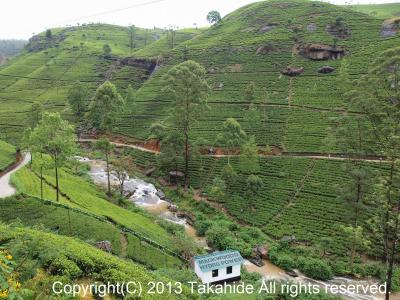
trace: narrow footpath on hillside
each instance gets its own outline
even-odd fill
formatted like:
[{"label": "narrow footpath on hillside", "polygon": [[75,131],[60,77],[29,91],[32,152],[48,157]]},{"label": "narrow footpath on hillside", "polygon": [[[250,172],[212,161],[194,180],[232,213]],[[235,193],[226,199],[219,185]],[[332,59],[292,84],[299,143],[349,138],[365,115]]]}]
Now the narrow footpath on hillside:
[{"label": "narrow footpath on hillside", "polygon": [[[261,153],[258,155],[261,157],[281,157],[279,156],[288,157],[301,158],[320,159],[329,160],[346,161],[350,159],[343,154],[330,154],[315,152],[283,152],[278,155],[265,154]],[[135,144],[110,141],[109,142],[117,147],[123,147],[130,148],[145,152],[156,154],[160,153],[160,151],[152,149],[147,148],[144,146]],[[367,155],[359,158],[351,158],[352,160],[369,162],[378,163],[386,162],[388,160],[383,157],[375,156],[371,155]],[[239,156],[239,154],[201,154],[204,156],[219,158],[228,157],[232,157]],[[79,139],[78,142],[81,143],[89,143],[98,141],[94,138],[87,138],[83,139]]]},{"label": "narrow footpath on hillside", "polygon": [[0,198],[3,198],[11,196],[15,194],[16,192],[15,188],[10,184],[11,175],[29,163],[31,159],[31,155],[30,153],[26,153],[22,155],[21,159],[17,159],[17,161],[6,170],[6,172],[1,175],[0,176]]}]

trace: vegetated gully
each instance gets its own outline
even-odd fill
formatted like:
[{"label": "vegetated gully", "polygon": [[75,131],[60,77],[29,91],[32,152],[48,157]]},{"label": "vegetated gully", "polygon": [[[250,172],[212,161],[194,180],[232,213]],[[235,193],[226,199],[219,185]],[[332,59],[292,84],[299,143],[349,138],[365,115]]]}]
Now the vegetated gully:
[{"label": "vegetated gully", "polygon": [[[204,237],[199,237],[193,227],[183,218],[179,218],[175,212],[169,210],[170,203],[165,200],[163,192],[157,189],[154,185],[139,178],[132,177],[126,180],[124,186],[124,193],[126,197],[136,205],[168,221],[184,226],[187,234],[195,239],[200,247],[207,248],[207,243]],[[312,279],[307,277],[296,271],[298,277],[293,277],[289,275],[282,269],[267,260],[263,260],[265,266],[259,267],[247,260],[244,265],[247,271],[260,273],[264,280],[276,280],[284,283],[289,282],[300,284],[309,284],[318,285],[322,291],[325,287],[331,285],[341,285],[348,286],[352,285],[361,286],[366,286],[377,283],[377,280],[370,279],[366,280],[358,280],[342,277],[336,277],[331,280],[325,282]],[[81,162],[88,164],[90,167],[90,175],[95,184],[105,187],[107,184],[107,178],[106,165],[105,161],[83,157],[75,157]],[[347,292],[341,295],[343,299],[360,300],[378,300],[383,299],[383,295],[372,295],[367,292],[363,292],[355,293]],[[110,175],[111,184],[115,186],[118,184],[118,179],[112,172]],[[400,295],[392,295],[391,299],[396,300],[400,300]]]}]

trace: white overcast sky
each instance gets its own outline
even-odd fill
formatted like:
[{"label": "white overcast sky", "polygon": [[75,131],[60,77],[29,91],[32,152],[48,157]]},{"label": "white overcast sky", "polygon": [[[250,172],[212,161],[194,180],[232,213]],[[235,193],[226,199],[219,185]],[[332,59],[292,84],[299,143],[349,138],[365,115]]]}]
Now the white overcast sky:
[{"label": "white overcast sky", "polygon": [[[8,39],[12,38],[27,39],[34,33],[39,33],[47,28],[90,22],[101,22],[122,25],[128,25],[133,24],[140,27],[151,28],[155,26],[163,28],[173,24],[181,28],[192,27],[195,22],[200,26],[207,26],[206,15],[210,10],[218,10],[223,16],[244,5],[255,2],[257,0],[1,0],[0,25],[0,39]],[[400,2],[400,0],[353,0],[353,4]],[[329,2],[342,5],[350,0],[330,0]]]}]

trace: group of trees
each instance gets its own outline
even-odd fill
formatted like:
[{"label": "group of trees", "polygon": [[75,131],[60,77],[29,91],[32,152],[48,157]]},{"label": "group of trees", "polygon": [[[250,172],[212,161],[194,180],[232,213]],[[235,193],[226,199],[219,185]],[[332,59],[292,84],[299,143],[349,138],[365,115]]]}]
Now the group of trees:
[{"label": "group of trees", "polygon": [[[41,102],[34,102],[31,107],[31,111],[29,115],[28,122],[29,129],[25,132],[23,146],[31,152],[33,162],[33,156],[39,154],[35,159],[35,164],[39,165],[41,182],[41,196],[43,199],[43,170],[53,165],[55,172],[56,182],[57,202],[59,199],[59,168],[63,166],[67,160],[75,152],[75,129],[57,113],[44,113]],[[125,98],[120,95],[115,86],[106,80],[96,91],[92,99],[89,98],[90,93],[88,87],[84,84],[80,82],[76,82],[68,92],[68,100],[74,116],[78,122],[85,122],[89,124],[100,131],[104,132],[113,130],[118,113],[122,110],[126,100],[133,104],[134,99],[134,91],[132,87],[128,86]],[[129,172],[134,168],[129,157],[124,157],[128,163],[124,165],[115,157],[113,157],[113,170],[117,175],[120,185],[121,195],[123,192],[123,187],[127,174],[121,170]],[[106,140],[102,140],[95,146],[104,153],[107,163],[107,169],[109,175],[110,173],[110,156],[113,149],[112,144]],[[108,184],[108,195],[111,195],[110,181]],[[48,161],[50,157],[52,162]]]},{"label": "group of trees", "polygon": [[41,191],[41,197],[43,200],[43,169],[53,167],[55,171],[55,177],[56,181],[55,185],[56,189],[56,200],[59,201],[60,190],[59,185],[59,169],[64,165],[67,160],[76,151],[76,137],[73,126],[66,121],[62,119],[59,113],[50,113],[46,112],[40,115],[41,118],[33,128],[26,131],[24,139],[24,148],[28,149],[31,153],[31,155],[39,154],[39,157],[35,158],[35,162],[39,165],[40,169]]},{"label": "group of trees", "polygon": [[[352,208],[351,212],[352,224],[342,228],[344,234],[348,237],[350,246],[350,264],[353,265],[356,254],[366,250],[370,245],[372,241],[380,241],[382,248],[382,259],[386,265],[386,280],[389,293],[391,289],[393,273],[395,262],[398,258],[400,231],[400,47],[386,52],[372,65],[368,73],[358,80],[352,85],[348,75],[348,64],[344,59],[339,74],[345,95],[348,100],[348,110],[361,112],[357,114],[350,114],[339,119],[335,137],[335,143],[338,148],[348,154],[348,162],[346,170],[350,180],[339,188],[339,197],[350,203]],[[374,172],[362,159],[372,152],[385,158],[385,168]],[[361,213],[367,204],[376,208],[376,214],[366,222],[361,222]],[[379,246],[373,249],[378,251]],[[388,293],[385,299],[389,299]]]},{"label": "group of trees", "polygon": [[[217,136],[216,143],[226,148],[227,158],[228,163],[222,170],[221,178],[219,178],[213,182],[213,186],[211,190],[219,191],[223,199],[227,196],[233,196],[233,190],[239,177],[238,172],[240,172],[241,176],[246,178],[245,188],[240,196],[246,199],[250,208],[253,208],[255,198],[258,197],[263,187],[262,179],[257,175],[260,170],[260,164],[257,144],[256,144],[254,136],[248,136],[236,119],[232,118],[228,118],[223,125],[222,133]],[[238,170],[235,170],[231,163],[230,156],[240,150]],[[225,187],[225,190],[221,191],[221,187]]]},{"label": "group of trees", "polygon": [[164,78],[165,83],[164,94],[174,100],[169,115],[163,124],[154,124],[151,129],[153,136],[161,140],[161,146],[162,154],[159,159],[162,165],[178,169],[183,162],[184,180],[184,184],[186,191],[189,185],[189,163],[196,151],[196,144],[193,135],[193,128],[197,121],[204,111],[208,109],[207,102],[207,98],[210,92],[210,88],[205,78],[206,74],[205,68],[193,61],[188,60],[174,67],[168,72]]},{"label": "group of trees", "polygon": [[[105,82],[97,88],[97,89],[93,97],[87,85],[78,81],[71,88],[68,93],[69,106],[73,113],[76,121],[88,123],[95,128],[101,131],[110,131],[114,128],[117,117],[124,107],[125,103],[128,103],[133,106],[135,98],[135,92],[130,84],[128,87],[124,97],[121,96],[115,85],[108,81]],[[31,119],[37,119],[37,108],[32,105],[32,109]],[[40,105],[35,103],[35,106]]]},{"label": "group of trees", "polygon": [[112,196],[111,181],[110,177],[112,172],[118,180],[118,187],[120,196],[122,197],[124,192],[124,187],[125,181],[129,178],[129,174],[133,172],[135,168],[135,165],[132,156],[128,155],[114,155],[115,145],[105,138],[101,138],[95,142],[95,149],[101,152],[105,159],[106,164],[107,182],[107,195]]},{"label": "group of trees", "polygon": [[[184,174],[184,188],[188,189],[190,181],[189,165],[194,156],[198,154],[202,141],[193,137],[193,128],[198,120],[208,108],[207,99],[210,88],[205,78],[206,72],[202,66],[193,61],[185,61],[170,70],[164,78],[165,86],[163,92],[173,100],[169,116],[164,123],[154,123],[151,128],[152,137],[160,140],[161,152],[158,158],[162,168],[167,171],[175,171],[182,170]],[[254,137],[249,137],[235,118],[228,118],[223,125],[222,133],[218,135],[215,143],[227,149],[228,163],[223,172],[221,178],[215,178],[211,190],[222,199],[232,187],[238,175],[230,163],[230,156],[240,149],[240,170],[246,178],[246,187],[242,196],[248,198],[251,204],[262,188],[262,181],[256,174],[260,171],[258,149]],[[244,97],[254,100],[254,84],[250,84],[251,86],[247,89]]]}]

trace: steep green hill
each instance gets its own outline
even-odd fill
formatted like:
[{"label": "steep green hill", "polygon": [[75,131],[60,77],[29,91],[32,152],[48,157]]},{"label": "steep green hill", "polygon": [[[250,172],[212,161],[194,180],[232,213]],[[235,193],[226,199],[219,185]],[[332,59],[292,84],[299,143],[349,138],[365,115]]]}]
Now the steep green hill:
[{"label": "steep green hill", "polygon": [[[43,34],[32,39],[25,52],[0,69],[0,128],[9,140],[18,140],[28,122],[32,103],[41,102],[47,111],[61,111],[63,116],[73,121],[66,97],[68,90],[75,81],[79,80],[88,86],[92,93],[104,80],[111,80],[123,95],[129,83],[136,90],[134,103],[127,103],[117,123],[116,133],[143,140],[149,137],[151,125],[167,118],[171,100],[162,91],[164,84],[162,77],[171,68],[186,59],[192,59],[204,65],[212,90],[209,100],[210,109],[195,126],[193,136],[206,140],[206,144],[218,146],[215,139],[222,129],[222,122],[229,117],[237,118],[247,133],[255,136],[258,147],[270,146],[287,155],[261,158],[259,175],[263,182],[263,188],[259,196],[253,199],[255,209],[249,209],[248,199],[243,196],[247,174],[239,171],[239,179],[233,190],[234,196],[222,204],[232,217],[259,227],[268,235],[277,239],[292,235],[301,241],[318,243],[322,237],[331,237],[336,241],[332,254],[343,258],[349,249],[339,227],[350,223],[350,204],[337,198],[337,187],[349,181],[344,161],[300,156],[315,153],[324,154],[324,140],[330,127],[335,126],[334,119],[344,114],[347,107],[346,90],[339,72],[345,58],[349,68],[350,79],[357,79],[367,72],[369,64],[385,50],[398,46],[400,39],[397,28],[393,28],[389,34],[382,30],[383,21],[380,17],[325,3],[305,0],[273,0],[250,4],[226,16],[220,23],[203,30],[183,30],[175,33],[137,29],[135,49],[130,48],[130,34],[128,28],[106,25],[91,25],[53,30],[51,40]],[[161,243],[170,243],[165,234],[157,234],[159,228],[136,219],[108,203],[89,186],[82,187],[80,178],[72,178],[68,172],[61,177],[61,187],[75,202],[70,204],[113,219],[127,227],[138,228],[149,233]],[[191,186],[206,191],[227,163],[226,158],[203,156],[190,161]],[[15,175],[20,190],[38,195],[38,179],[26,168]],[[261,120],[257,124],[245,117],[250,103],[245,100],[244,90],[251,81],[257,86],[255,104]],[[157,155],[133,149],[129,149],[140,166],[158,165]],[[374,214],[376,208],[366,203],[361,216],[362,221]],[[113,50],[110,58],[104,57],[102,48],[107,43]],[[367,163],[377,172],[385,171],[385,164]],[[236,170],[240,170],[238,157],[230,161]],[[55,180],[49,172],[45,177],[50,183]],[[51,187],[46,187],[45,194],[51,196]],[[377,254],[381,249],[373,249]]]},{"label": "steep green hill", "polygon": [[[148,129],[153,122],[164,119],[168,109],[168,100],[161,90],[162,84],[160,80],[170,67],[182,61],[183,53],[187,52],[186,57],[202,63],[208,72],[208,79],[212,87],[212,93],[209,100],[210,109],[196,127],[194,136],[206,138],[213,145],[215,136],[221,131],[223,121],[228,117],[236,117],[248,132],[256,136],[258,144],[263,145],[277,146],[291,152],[319,152],[328,127],[333,126],[332,119],[340,115],[340,111],[346,107],[341,88],[341,83],[337,75],[342,60],[332,59],[335,55],[329,51],[330,47],[343,50],[349,64],[351,77],[356,78],[365,73],[369,62],[383,50],[395,46],[399,40],[398,36],[386,38],[380,35],[382,21],[367,15],[336,6],[324,3],[293,0],[295,1],[269,1],[252,4],[242,8],[228,15],[217,25],[174,49],[161,63],[163,67],[137,91],[137,102],[131,109],[128,104],[125,114],[121,118],[118,132],[143,139],[149,136]],[[243,117],[248,105],[244,99],[244,89],[251,80],[256,84],[256,102],[261,113],[262,124],[255,127],[251,124],[246,124]],[[309,44],[318,44],[328,50],[323,53],[325,60],[317,60],[315,54],[309,51]],[[304,67],[304,74],[293,77],[282,75],[281,71],[290,66],[297,68]],[[319,68],[327,65],[337,69],[333,73],[327,74],[318,73]],[[328,26],[343,28],[344,37],[332,30],[327,30]]]},{"label": "steep green hill", "polygon": [[[119,87],[125,87],[130,84],[137,89],[146,81],[152,70],[153,64],[148,65],[141,60],[122,62],[118,61],[139,51],[144,57],[146,52],[151,53],[168,51],[170,45],[171,33],[158,29],[151,30],[135,28],[132,43],[130,29],[125,27],[97,24],[84,26],[52,29],[51,38],[46,37],[45,33],[32,37],[23,53],[0,68],[0,127],[4,138],[13,141],[20,138],[24,127],[30,124],[28,117],[33,102],[40,102],[47,111],[61,111],[65,117],[70,117],[70,111],[67,105],[66,96],[72,84],[78,80],[84,83],[94,92],[97,86],[106,80],[112,78],[118,83]],[[174,46],[194,36],[199,30],[185,30],[174,33]],[[103,54],[103,47],[106,43],[112,48],[111,58],[106,58]]]},{"label": "steep green hill", "polygon": [[5,199],[0,199],[0,221],[6,223],[20,222],[24,225],[29,227],[36,226],[43,226],[44,228],[60,235],[75,237],[92,245],[98,242],[105,241],[109,241],[111,245],[112,253],[122,258],[128,258],[154,269],[164,267],[181,266],[180,260],[143,241],[131,234],[125,233],[116,226],[99,216],[87,214],[82,211],[71,208],[67,205],[49,201],[42,201],[38,198],[32,197],[19,196]]},{"label": "steep green hill", "polygon": [[383,4],[379,4],[357,5],[353,5],[349,6],[349,8],[354,10],[360,12],[371,15],[372,16],[384,19],[387,19],[400,16],[400,3],[387,3]]},{"label": "steep green hill", "polygon": [[[33,289],[36,293],[35,297],[39,297],[41,299],[48,298],[46,295],[50,294],[52,282],[59,280],[72,283],[82,280],[87,280],[90,282],[103,282],[116,283],[127,282],[133,280],[140,282],[145,286],[149,281],[169,281],[169,279],[152,274],[149,270],[137,264],[120,259],[88,245],[76,239],[52,234],[41,231],[24,228],[11,227],[0,224],[0,246],[4,247],[10,251],[19,268],[18,272],[21,280],[26,282],[23,287]],[[140,297],[144,299],[186,299],[188,293],[184,290],[182,295],[149,295],[145,293]]]},{"label": "steep green hill", "polygon": [[[83,178],[75,175],[68,169],[64,169],[60,171],[60,188],[63,196],[59,203],[88,212],[107,219],[111,222],[127,227],[152,240],[164,246],[170,246],[174,243],[166,231],[158,225],[152,219],[134,211],[128,210],[114,204],[107,200],[105,195],[97,188],[92,184]],[[35,196],[40,197],[40,183],[39,170],[34,164],[33,171],[26,167],[12,175],[12,183],[16,186],[18,191]],[[55,201],[55,177],[53,170],[46,170],[44,174],[45,180],[44,198]]]}]

